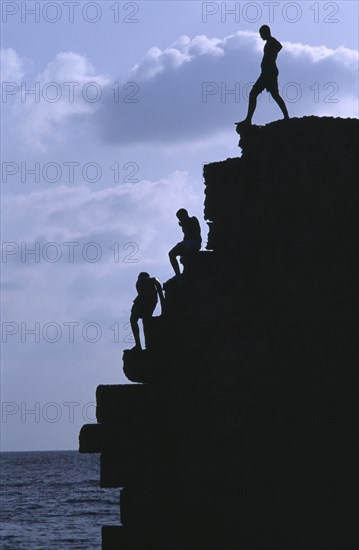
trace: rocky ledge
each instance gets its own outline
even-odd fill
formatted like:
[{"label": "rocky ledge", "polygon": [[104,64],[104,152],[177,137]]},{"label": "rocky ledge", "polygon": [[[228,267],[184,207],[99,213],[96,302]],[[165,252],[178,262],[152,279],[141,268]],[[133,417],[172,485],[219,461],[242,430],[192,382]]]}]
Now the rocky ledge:
[{"label": "rocky ledge", "polygon": [[97,424],[84,426],[80,435],[80,452],[100,452],[101,456],[101,487],[121,487],[121,525],[103,527],[103,550],[115,549],[160,550],[356,550],[358,543],[356,536],[357,416],[357,293],[356,228],[358,165],[358,120],[309,117],[250,128],[241,135],[242,157],[204,165],[205,195],[205,217],[209,226],[208,250],[199,253],[181,281],[171,280],[165,285],[167,307],[161,317],[151,319],[146,352],[124,352],[124,373],[137,384],[102,386],[97,388]]}]

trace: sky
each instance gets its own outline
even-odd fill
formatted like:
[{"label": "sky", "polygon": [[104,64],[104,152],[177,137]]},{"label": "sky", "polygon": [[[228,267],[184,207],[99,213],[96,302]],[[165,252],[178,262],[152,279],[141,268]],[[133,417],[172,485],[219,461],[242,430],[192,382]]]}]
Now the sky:
[{"label": "sky", "polygon": [[[217,2],[150,0],[139,2],[98,1],[2,2],[1,186],[2,190],[1,220],[2,264],[1,451],[78,449],[78,433],[83,424],[95,422],[95,393],[97,385],[129,383],[122,372],[122,351],[134,345],[128,322],[138,273],[145,270],[163,282],[173,276],[167,253],[182,237],[175,214],[182,206],[199,219],[205,247],[207,227],[203,214],[204,190],[202,174],[203,164],[241,155],[233,123],[245,117],[249,89],[258,76],[264,43],[257,33],[260,26],[267,23],[283,46],[278,58],[280,91],[287,104],[290,116],[325,116],[358,117],[358,5],[356,1],[324,2]],[[261,96],[252,122],[263,125],[282,116],[266,91]]]}]

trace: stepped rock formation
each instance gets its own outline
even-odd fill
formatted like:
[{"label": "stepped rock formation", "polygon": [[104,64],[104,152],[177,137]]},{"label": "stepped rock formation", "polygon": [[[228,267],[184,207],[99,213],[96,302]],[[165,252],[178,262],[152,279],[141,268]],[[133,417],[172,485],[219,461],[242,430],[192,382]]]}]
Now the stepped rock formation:
[{"label": "stepped rock formation", "polygon": [[357,386],[356,340],[358,328],[357,307],[356,219],[358,170],[358,120],[306,117],[251,128],[241,136],[242,157],[204,165],[205,195],[205,216],[209,226],[207,251],[200,252],[188,267],[183,284],[170,279],[165,285],[166,309],[162,316],[152,319],[145,352],[124,352],[124,372],[135,384],[97,387],[97,424],[83,426],[80,435],[80,452],[101,452],[101,487],[123,487],[120,498],[121,526],[103,526],[103,550],[356,550],[357,426],[356,414]]}]

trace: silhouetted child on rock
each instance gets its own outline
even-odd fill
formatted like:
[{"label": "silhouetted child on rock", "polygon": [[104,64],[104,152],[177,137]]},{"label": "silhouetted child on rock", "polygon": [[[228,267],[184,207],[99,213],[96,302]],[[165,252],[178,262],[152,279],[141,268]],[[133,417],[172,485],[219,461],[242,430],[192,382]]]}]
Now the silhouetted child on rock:
[{"label": "silhouetted child on rock", "polygon": [[183,264],[193,254],[197,252],[201,249],[201,244],[202,242],[200,225],[198,219],[194,216],[190,217],[186,209],[182,208],[177,211],[176,215],[179,220],[179,224],[182,228],[184,236],[183,240],[176,245],[169,253],[169,259],[177,277],[180,277],[180,268],[177,259],[178,256],[180,256]]},{"label": "silhouetted child on rock", "polygon": [[164,301],[164,297],[161,284],[156,278],[152,277],[146,272],[141,272],[138,277],[136,284],[136,289],[138,294],[133,303],[131,311],[130,321],[132,330],[135,340],[135,349],[142,350],[139,331],[138,320],[142,318],[143,327],[145,339],[146,341],[146,334],[148,319],[151,318],[157,304],[159,295],[161,306],[161,310],[163,310]]}]

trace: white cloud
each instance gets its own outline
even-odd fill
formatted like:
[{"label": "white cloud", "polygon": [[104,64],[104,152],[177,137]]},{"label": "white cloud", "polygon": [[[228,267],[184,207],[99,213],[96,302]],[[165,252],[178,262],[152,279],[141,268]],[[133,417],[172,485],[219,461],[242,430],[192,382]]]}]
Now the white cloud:
[{"label": "white cloud", "polygon": [[[35,104],[30,98],[24,105],[17,101],[13,119],[15,131],[25,138],[29,147],[44,151],[56,149],[57,144],[85,142],[89,140],[126,146],[138,145],[167,148],[179,143],[184,148],[208,141],[227,132],[233,133],[233,123],[245,116],[247,108],[247,93],[259,74],[263,43],[256,32],[239,31],[222,39],[201,35],[191,38],[184,34],[166,48],[152,47],[131,70],[127,80],[135,83],[137,89],[120,90],[120,99],[115,101],[109,78],[94,69],[86,57],[70,51],[58,54],[37,77],[41,89],[49,82],[61,83],[62,99],[56,102],[42,100]],[[358,52],[342,47],[331,49],[326,47],[286,42],[278,58],[280,87],[291,116],[317,115],[358,116],[356,102],[358,86],[357,77]],[[278,107],[272,104],[269,95],[263,92],[253,122],[262,123],[281,117]],[[101,100],[93,103],[84,99],[80,93],[89,82],[96,82],[102,92]],[[23,66],[13,49],[7,64],[14,68]],[[74,89],[74,101],[69,101],[69,91],[66,82],[74,82],[78,84]],[[49,94],[56,93],[51,88]]]},{"label": "white cloud", "polygon": [[25,73],[24,66],[24,60],[20,58],[16,52],[13,48],[1,48],[0,52],[1,68],[1,83],[12,82],[19,83],[23,78]]},{"label": "white cloud", "polygon": [[[79,116],[86,117],[94,113],[99,106],[101,97],[110,81],[106,76],[96,72],[94,68],[85,56],[69,51],[57,54],[54,60],[50,61],[43,71],[38,74],[34,81],[27,80],[25,72],[19,70],[24,64],[14,50],[5,50],[7,73],[13,72],[19,82],[17,93],[7,97],[12,109],[12,114],[16,132],[31,148],[43,151],[50,146],[67,139],[67,135],[72,133],[76,127],[76,120]],[[70,121],[74,123],[71,127],[66,126]],[[27,93],[33,89],[36,93]],[[82,118],[83,126],[86,121]]]},{"label": "white cloud", "polygon": [[[168,279],[173,273],[168,261],[167,252],[182,236],[174,213],[182,206],[200,216],[203,199],[196,188],[197,183],[190,180],[185,172],[176,172],[158,181],[141,181],[136,184],[121,185],[96,191],[84,186],[68,187],[62,186],[25,195],[6,195],[3,200],[2,213],[5,230],[3,237],[4,243],[14,243],[19,247],[15,254],[8,254],[7,261],[3,264],[4,296],[4,318],[8,315],[20,318],[24,315],[32,315],[39,319],[55,316],[62,318],[67,314],[85,316],[88,309],[99,317],[118,309],[118,304],[113,303],[112,296],[118,294],[119,275],[123,286],[122,293],[133,287],[137,273],[148,265],[156,266]],[[38,246],[39,253],[38,262],[33,254],[21,257],[21,243],[25,243],[28,250],[33,250]],[[63,243],[80,243],[73,247],[74,261],[69,261],[69,246]],[[86,254],[91,258],[96,256],[96,250],[101,252],[98,262],[87,261]],[[59,254],[59,262],[47,261],[47,251],[50,259]],[[115,261],[115,251],[113,245],[117,242],[118,261]],[[89,242],[96,243],[97,248],[87,246]],[[125,257],[139,262],[125,261]],[[76,289],[76,301],[73,293],[72,289]],[[57,245],[48,247],[49,242]],[[124,246],[134,242],[134,246]]]},{"label": "white cloud", "polygon": [[[257,33],[239,31],[221,40],[200,35],[193,38],[182,36],[167,49],[152,48],[132,70],[131,76],[139,85],[138,103],[133,105],[120,104],[115,106],[107,101],[97,122],[106,140],[116,143],[144,143],[165,146],[171,143],[186,143],[206,140],[210,135],[217,135],[225,130],[232,131],[234,121],[245,116],[247,105],[245,95],[259,75],[263,44]],[[279,82],[291,116],[302,116],[310,114],[334,114],[345,117],[358,115],[355,100],[357,96],[357,74],[358,52],[342,47],[331,49],[324,46],[286,43],[278,58],[280,73]],[[262,121],[282,116],[277,107],[270,104],[269,96],[264,93],[255,116]],[[237,89],[238,95],[230,92]],[[330,88],[329,83],[335,86]]]},{"label": "white cloud", "polygon": [[307,56],[311,62],[315,63],[325,59],[329,59],[345,63],[353,70],[356,68],[359,60],[359,54],[357,51],[346,48],[342,46],[339,47],[334,50],[323,45],[321,46],[311,46],[300,43],[296,43],[284,42],[283,45],[286,51],[290,52],[294,57]]},{"label": "white cloud", "polygon": [[[133,184],[123,184],[99,190],[84,185],[60,186],[26,194],[7,195],[3,197],[2,207],[3,241],[17,244],[20,250],[2,263],[2,311],[3,335],[10,323],[18,329],[4,344],[4,392],[7,401],[32,403],[37,402],[74,402],[87,403],[94,400],[94,390],[99,383],[129,383],[122,373],[122,350],[133,346],[130,328],[128,324],[132,301],[136,295],[135,282],[140,271],[148,271],[163,282],[173,275],[166,252],[182,237],[175,214],[179,207],[185,207],[200,218],[203,201],[202,184],[192,180],[186,172],[177,171],[156,181],[142,180]],[[103,255],[96,264],[87,261],[81,256],[88,242],[97,242]],[[52,263],[44,259],[45,245],[55,241],[63,255],[59,262]],[[89,323],[95,323],[101,330],[101,339],[94,344],[84,340],[83,329]],[[37,445],[40,438],[48,443],[46,427],[28,426],[32,436],[31,445]],[[21,259],[21,242],[34,251],[37,241],[41,250],[39,261],[31,254]],[[69,262],[69,249],[64,242],[80,243],[74,250],[74,262]],[[53,343],[45,340],[44,335],[52,339],[59,329],[60,341]],[[17,425],[8,434],[16,433],[19,440],[24,444]],[[35,340],[33,331],[38,326],[39,342]],[[125,247],[126,243],[137,243],[139,248]],[[74,340],[70,343],[70,323],[73,328]],[[48,257],[53,257],[53,247],[47,249]],[[47,331],[43,332],[49,324],[58,328]],[[80,425],[77,429],[71,446],[75,444]],[[138,259],[138,263],[130,263],[128,259]],[[88,249],[88,256],[92,255],[94,249]]]},{"label": "white cloud", "polygon": [[165,71],[176,70],[184,64],[188,63],[197,56],[205,55],[222,56],[224,52],[220,46],[221,40],[214,38],[210,39],[204,35],[195,36],[192,40],[187,36],[183,35],[167,48],[162,51],[159,47],[152,47],[146,54],[140,63],[136,64],[131,71],[131,78],[142,80],[153,78],[157,75]]}]

